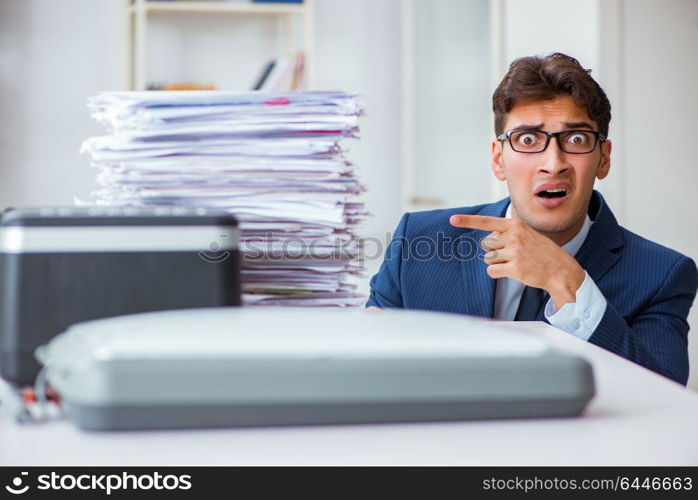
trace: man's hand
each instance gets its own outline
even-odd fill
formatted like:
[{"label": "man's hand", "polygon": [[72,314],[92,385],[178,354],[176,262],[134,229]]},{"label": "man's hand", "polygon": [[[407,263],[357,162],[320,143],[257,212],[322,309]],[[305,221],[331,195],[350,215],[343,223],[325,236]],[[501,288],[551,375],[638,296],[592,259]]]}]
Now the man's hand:
[{"label": "man's hand", "polygon": [[506,277],[515,279],[529,286],[546,290],[550,295],[558,311],[564,304],[576,302],[576,292],[584,281],[585,274],[583,269],[576,260],[550,239],[531,228],[520,220],[476,215],[454,215],[449,219],[452,226],[463,228],[471,228],[492,232],[479,243],[486,252],[484,256],[488,275],[494,279]]}]

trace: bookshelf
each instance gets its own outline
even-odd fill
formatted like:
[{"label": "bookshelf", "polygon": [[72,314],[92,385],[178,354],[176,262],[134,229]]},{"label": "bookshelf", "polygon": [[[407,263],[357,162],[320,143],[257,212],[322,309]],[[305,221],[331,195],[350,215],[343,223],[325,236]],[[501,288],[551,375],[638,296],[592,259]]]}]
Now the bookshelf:
[{"label": "bookshelf", "polygon": [[[150,0],[125,0],[125,14],[127,18],[127,77],[128,87],[132,90],[145,90],[148,80],[148,58],[150,54],[148,44],[148,27],[154,16],[161,14],[180,14],[184,17],[205,14],[212,14],[218,16],[258,16],[271,17],[277,20],[281,47],[279,56],[287,56],[296,51],[303,51],[305,55],[304,78],[306,88],[312,88],[312,61],[314,41],[314,0],[306,0],[302,3],[257,3],[241,0],[228,0],[206,1],[184,0],[158,1]],[[300,45],[295,42],[299,37]],[[300,28],[300,33],[295,32]]]}]

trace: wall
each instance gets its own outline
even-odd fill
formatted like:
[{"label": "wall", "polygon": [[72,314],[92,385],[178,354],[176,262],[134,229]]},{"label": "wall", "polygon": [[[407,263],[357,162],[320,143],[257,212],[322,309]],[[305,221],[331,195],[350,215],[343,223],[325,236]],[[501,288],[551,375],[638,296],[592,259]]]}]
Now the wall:
[{"label": "wall", "polygon": [[77,155],[83,138],[101,133],[101,129],[90,117],[85,106],[85,98],[97,90],[120,88],[123,76],[123,25],[119,0],[102,1],[76,0],[67,3],[48,0],[16,1],[0,1],[0,206],[59,204],[73,204],[73,195],[86,197],[93,188],[93,173],[85,156]]},{"label": "wall", "polygon": [[[693,0],[675,0],[660,2],[648,0],[623,1],[623,69],[625,94],[623,139],[626,143],[624,182],[625,217],[622,222],[627,228],[643,236],[689,255],[694,259],[698,259],[698,196],[694,193],[698,187],[698,166],[696,162],[695,118],[698,114],[696,47],[698,47],[698,3]],[[691,371],[690,386],[698,390],[698,305],[694,304],[689,320],[693,328],[689,335],[689,350],[691,354]]]},{"label": "wall", "polygon": [[459,0],[441,0],[437,1],[413,0],[412,5],[412,49],[413,64],[412,85],[405,103],[405,110],[412,112],[413,129],[410,137],[405,137],[405,151],[414,157],[413,173],[406,202],[418,210],[430,209],[435,202],[443,206],[467,206],[491,201],[490,143],[493,133],[492,129],[489,49],[488,0],[477,0],[466,2]]}]

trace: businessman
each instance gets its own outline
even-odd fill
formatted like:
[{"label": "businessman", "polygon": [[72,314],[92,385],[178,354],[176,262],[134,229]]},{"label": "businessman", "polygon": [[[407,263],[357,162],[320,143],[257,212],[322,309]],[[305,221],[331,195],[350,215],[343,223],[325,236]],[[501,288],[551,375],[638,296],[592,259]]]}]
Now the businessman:
[{"label": "businessman", "polygon": [[493,95],[495,139],[491,146],[491,168],[496,178],[506,183],[510,196],[492,204],[403,214],[379,271],[373,278],[367,307],[433,310],[510,320],[539,320],[599,346],[685,385],[688,378],[687,317],[696,293],[698,274],[694,260],[631,232],[619,225],[605,200],[593,185],[610,174],[612,142],[607,137],[612,108],[604,91],[575,58],[557,53],[544,57],[525,57],[514,61]]}]

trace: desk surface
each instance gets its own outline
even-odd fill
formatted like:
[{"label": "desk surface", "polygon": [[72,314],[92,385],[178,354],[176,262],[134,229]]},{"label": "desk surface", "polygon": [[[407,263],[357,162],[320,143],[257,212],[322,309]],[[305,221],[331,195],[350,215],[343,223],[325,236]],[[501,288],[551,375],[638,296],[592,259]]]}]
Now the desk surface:
[{"label": "desk surface", "polygon": [[62,421],[33,425],[17,425],[6,417],[0,418],[0,465],[90,465],[94,466],[243,465],[698,465],[698,394],[602,349],[558,330],[544,323],[529,322],[516,324],[548,338],[559,348],[580,354],[592,363],[597,381],[597,394],[583,415],[577,418],[559,419],[516,420],[272,428],[85,433]]}]

